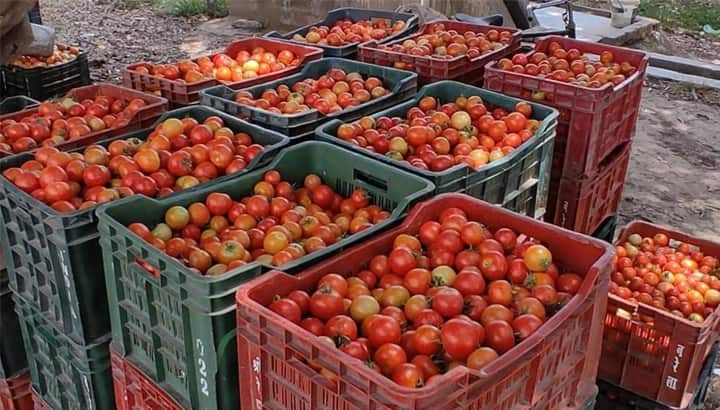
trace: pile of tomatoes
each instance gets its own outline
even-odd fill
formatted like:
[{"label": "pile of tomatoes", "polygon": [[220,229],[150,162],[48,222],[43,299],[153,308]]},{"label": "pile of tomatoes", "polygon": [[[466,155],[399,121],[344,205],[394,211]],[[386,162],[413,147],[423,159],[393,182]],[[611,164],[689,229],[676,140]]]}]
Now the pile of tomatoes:
[{"label": "pile of tomatoes", "polygon": [[240,91],[235,96],[235,101],[240,104],[251,106],[274,113],[289,115],[308,111],[314,109],[324,114],[328,114],[341,111],[350,107],[357,106],[373,99],[382,97],[390,92],[384,85],[382,79],[375,77],[364,77],[358,72],[348,73],[341,69],[331,68],[327,73],[317,79],[307,78],[290,86],[283,84],[274,89],[267,89],[256,99],[249,91]]},{"label": "pile of tomatoes", "polygon": [[35,152],[34,159],[24,162],[20,168],[9,168],[3,171],[3,176],[25,192],[59,212],[69,212],[135,194],[141,194],[151,197],[160,196],[191,187],[223,175],[235,173],[243,169],[265,148],[261,145],[253,143],[252,137],[246,133],[235,133],[225,126],[222,118],[210,116],[201,124],[193,118],[167,119],[149,134],[146,142],[135,138],[115,140],[106,147],[99,145],[88,146],[83,153],[78,152],[68,153],[49,146],[41,147]]},{"label": "pile of tomatoes", "polygon": [[179,259],[188,266],[207,275],[218,275],[253,261],[279,266],[335,243],[345,235],[352,235],[388,218],[390,214],[369,202],[369,193],[360,189],[354,190],[349,198],[344,198],[327,185],[316,175],[310,174],[305,177],[303,186],[296,190],[277,170],[265,172],[263,179],[254,185],[253,194],[236,201],[224,193],[210,193],[204,202],[195,202],[187,207],[173,206],[166,211],[164,222],[157,224],[151,231],[145,224],[133,223],[128,227],[131,231],[171,256]]},{"label": "pile of tomatoes", "polygon": [[[537,241],[519,235],[509,227],[490,232],[483,224],[468,219],[464,210],[449,207],[435,220],[424,222],[416,236],[402,233],[396,237],[389,252],[372,257],[365,269],[353,275],[329,273],[321,278],[314,289],[293,291],[283,297],[276,297],[268,308],[317,336],[325,343],[339,349],[405,387],[417,387],[442,381],[441,375],[459,365],[479,370],[531,335],[578,291],[583,281],[580,275],[573,273],[561,274],[548,249]],[[315,368],[330,378],[336,377],[326,369]]]},{"label": "pile of tomatoes", "polygon": [[514,55],[512,59],[504,58],[498,61],[498,68],[505,70],[574,84],[590,88],[599,88],[608,83],[618,85],[626,80],[630,76],[638,69],[628,62],[617,62],[613,53],[607,50],[602,52],[597,61],[592,61],[578,49],[565,50],[558,42],[551,42],[547,48],[547,52],[536,51],[528,55],[520,53]]},{"label": "pile of tomatoes", "polygon": [[610,293],[624,299],[646,304],[700,324],[711,314],[720,303],[720,263],[717,257],[705,255],[702,250],[688,244],[676,241],[671,244],[671,239],[665,233],[659,233],[651,237],[643,237],[638,234],[631,234],[626,242],[616,246],[616,256],[610,289]]},{"label": "pile of tomatoes", "polygon": [[24,117],[19,121],[8,119],[0,121],[0,151],[18,153],[34,149],[41,145],[46,146],[51,146],[70,140],[81,138],[90,134],[112,128],[120,128],[126,126],[138,110],[144,107],[147,103],[143,100],[138,98],[130,100],[105,96],[98,96],[94,99],[87,99],[79,102],[71,98],[65,98],[58,102],[48,101],[41,103],[34,113]]},{"label": "pile of tomatoes", "polygon": [[455,101],[442,104],[436,97],[426,96],[419,100],[418,105],[408,110],[405,119],[381,117],[376,120],[371,117],[364,117],[355,122],[338,126],[336,134],[339,138],[396,160],[405,161],[418,168],[434,171],[442,171],[459,164],[466,164],[476,170],[507,155],[533,136],[540,123],[532,118],[532,107],[527,102],[519,102],[511,113],[502,108],[489,109],[478,96],[458,97]]},{"label": "pile of tomatoes", "polygon": [[[470,58],[476,58],[512,43],[512,33],[508,31],[492,29],[485,33],[478,33],[470,31],[461,34],[454,30],[446,30],[443,22],[432,25],[427,34],[422,34],[393,44],[377,46],[378,48],[416,56],[430,56],[434,58],[449,59],[465,55]],[[394,64],[395,68],[413,70],[411,63],[399,61]]]},{"label": "pile of tomatoes", "polygon": [[334,24],[332,28],[325,26],[312,26],[305,35],[299,34],[295,34],[292,38],[293,40],[328,46],[340,46],[357,43],[366,42],[372,40],[381,40],[396,33],[403,31],[407,24],[402,20],[398,20],[393,23],[387,19],[376,18],[378,19],[353,21],[346,19],[339,20]]},{"label": "pile of tomatoes", "polygon": [[12,63],[12,65],[28,69],[39,67],[50,67],[66,63],[75,60],[80,53],[80,48],[56,43],[54,47],[53,52],[50,56],[18,56]]},{"label": "pile of tomatoes", "polygon": [[192,83],[201,81],[210,78],[214,78],[221,81],[236,82],[253,78],[270,73],[282,70],[288,67],[298,66],[301,62],[291,50],[282,50],[277,53],[266,50],[262,47],[257,47],[250,50],[241,50],[232,56],[222,53],[210,57],[206,56],[201,57],[194,61],[190,60],[183,60],[175,64],[159,65],[142,64],[135,67],[134,71],[144,74],[150,74],[170,80],[175,81]]}]

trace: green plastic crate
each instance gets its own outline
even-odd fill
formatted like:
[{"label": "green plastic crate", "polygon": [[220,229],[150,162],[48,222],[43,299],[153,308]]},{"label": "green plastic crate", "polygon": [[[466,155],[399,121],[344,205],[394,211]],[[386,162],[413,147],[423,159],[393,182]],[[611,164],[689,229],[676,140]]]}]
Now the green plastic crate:
[{"label": "green plastic crate", "polygon": [[285,78],[244,89],[257,98],[266,90],[283,84],[290,85],[307,78],[318,78],[332,68],[341,68],[347,73],[358,72],[365,76],[374,76],[382,79],[386,88],[391,92],[384,96],[332,114],[325,115],[314,109],[305,112],[289,115],[283,115],[236,103],[233,98],[239,91],[226,86],[217,86],[201,91],[200,103],[239,117],[247,118],[252,122],[282,133],[292,138],[311,132],[323,122],[333,119],[351,121],[393,106],[412,97],[417,92],[417,74],[406,71],[338,58],[326,58],[308,63],[300,73]]},{"label": "green plastic crate", "polygon": [[[10,286],[13,291],[32,304],[75,342],[86,344],[106,335],[110,330],[101,255],[95,207],[67,213],[59,213],[22,191],[5,178],[0,176],[0,210],[2,221],[0,232],[2,247],[10,278]],[[266,146],[265,150],[258,154],[243,172],[247,172],[269,161],[272,156],[288,143],[288,138],[207,107],[194,106],[164,113],[156,124],[168,118],[182,118],[189,116],[201,121],[211,115],[220,116],[234,132],[244,131],[251,134],[256,142]],[[26,153],[0,160],[0,171],[17,166],[33,158],[33,154]],[[152,131],[154,127],[108,139],[99,144],[106,146],[118,139],[133,137],[144,139]],[[231,175],[220,177],[215,182],[235,177]],[[202,184],[189,190],[201,189]]]},{"label": "green plastic crate", "polygon": [[[444,171],[436,172],[418,168],[405,161],[399,161],[371,151],[336,137],[336,130],[344,121],[335,120],[316,128],[316,139],[332,143],[392,165],[421,176],[433,182],[436,188],[434,194],[453,192],[464,193],[483,200],[535,218],[541,218],[545,213],[550,180],[549,175],[552,163],[552,157],[558,114],[554,109],[534,103],[530,103],[533,109],[533,118],[541,121],[541,125],[534,137],[500,160],[495,161],[476,171],[465,164],[456,165]],[[407,111],[418,104],[419,100],[426,96],[436,97],[443,103],[454,101],[459,96],[480,96],[486,104],[511,110],[521,100],[490,91],[453,81],[441,81],[421,88],[414,99],[371,116],[376,119],[382,117],[404,117]]]},{"label": "green plastic crate", "polygon": [[[241,284],[272,267],[251,263],[222,275],[209,277],[196,275],[176,259],[165,254],[132,233],[127,227],[130,223],[141,222],[151,225],[163,219],[166,209],[176,205],[186,205],[203,200],[211,192],[225,192],[237,199],[252,194],[253,185],[261,180],[266,170],[277,169],[288,182],[301,185],[306,174],[315,173],[338,192],[348,196],[355,188],[367,189],[374,204],[392,212],[389,219],[313,254],[308,255],[283,266],[284,271],[296,272],[321,259],[392,225],[402,217],[412,204],[428,196],[434,188],[429,181],[324,142],[307,142],[283,150],[268,166],[224,182],[208,185],[201,190],[182,194],[170,199],[157,200],[139,196],[108,204],[98,210],[99,224],[111,315],[113,343],[120,353],[149,376],[188,409],[235,409],[239,408],[234,292]],[[158,269],[160,276],[155,278],[135,262],[138,258]]]},{"label": "green plastic crate", "polygon": [[27,362],[25,353],[17,315],[14,308],[14,303],[12,299],[12,293],[8,285],[9,278],[5,269],[0,270],[0,379],[9,379],[24,372],[27,368]]},{"label": "green plastic crate", "polygon": [[115,408],[109,351],[109,336],[93,344],[85,346],[73,342],[44,318],[42,314],[20,298],[14,297],[16,310],[19,317],[25,348],[28,354],[28,362],[34,391],[50,408],[68,410],[110,410]]}]

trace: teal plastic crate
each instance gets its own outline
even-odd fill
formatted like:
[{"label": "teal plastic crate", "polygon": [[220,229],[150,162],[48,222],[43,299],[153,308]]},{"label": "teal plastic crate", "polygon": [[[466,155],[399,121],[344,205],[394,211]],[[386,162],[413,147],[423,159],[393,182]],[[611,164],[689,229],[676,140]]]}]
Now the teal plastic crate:
[{"label": "teal plastic crate", "polygon": [[265,36],[273,38],[280,38],[286,41],[304,45],[310,45],[322,48],[326,57],[338,57],[351,58],[357,54],[358,48],[361,43],[355,43],[339,46],[321,45],[305,42],[293,40],[293,36],[297,34],[305,35],[311,27],[325,25],[331,27],[338,21],[344,19],[348,19],[354,22],[361,20],[384,19],[390,20],[391,24],[401,19],[407,23],[404,29],[379,41],[380,45],[408,35],[417,29],[419,20],[416,15],[409,13],[403,13],[384,10],[345,7],[336,9],[329,11],[325,19],[321,21],[301,27],[283,35],[275,31],[269,32]]},{"label": "teal plastic crate", "polygon": [[290,86],[307,78],[318,78],[332,68],[341,68],[347,73],[358,72],[364,76],[374,76],[381,79],[390,92],[386,95],[332,114],[325,115],[314,109],[305,112],[289,115],[279,114],[253,107],[236,103],[233,98],[239,91],[226,86],[218,86],[201,91],[200,103],[239,117],[248,119],[252,122],[279,132],[292,138],[312,132],[319,124],[334,119],[351,121],[393,106],[414,96],[417,90],[417,75],[411,72],[338,58],[326,58],[308,63],[300,73],[278,80],[258,85],[240,91],[249,91],[257,99],[266,89],[274,89],[283,84]]},{"label": "teal plastic crate", "polygon": [[[204,199],[211,192],[224,192],[236,199],[252,194],[253,185],[262,179],[265,172],[272,169],[278,170],[284,179],[300,186],[307,174],[315,173],[338,192],[347,196],[356,188],[367,189],[373,203],[392,212],[390,218],[364,231],[346,238],[322,250],[305,256],[282,267],[285,271],[296,272],[396,223],[414,203],[427,197],[433,190],[433,184],[422,178],[327,143],[312,141],[285,149],[266,167],[226,181],[209,185],[198,191],[180,194],[173,198],[157,200],[138,196],[111,203],[98,210],[99,224],[111,318],[113,343],[120,353],[166,390],[184,407],[198,409],[237,409],[239,405],[238,390],[235,309],[234,293],[242,283],[273,268],[253,262],[219,276],[199,276],[179,261],[158,250],[126,228],[130,223],[141,222],[150,225],[162,220],[166,210],[175,205],[185,206]],[[159,270],[159,278],[150,274],[137,263],[138,258]]]},{"label": "teal plastic crate", "polygon": [[90,345],[76,344],[44,318],[42,314],[20,298],[15,297],[16,311],[19,317],[25,348],[28,354],[28,362],[34,391],[50,408],[68,410],[114,410],[114,394],[110,363],[109,336]]},{"label": "teal plastic crate", "polygon": [[[483,200],[535,218],[540,218],[545,214],[550,180],[550,174],[558,114],[554,109],[534,103],[530,103],[533,109],[533,118],[541,121],[541,125],[532,139],[526,142],[510,154],[475,171],[466,164],[456,165],[446,170],[437,172],[418,168],[405,161],[399,161],[371,151],[336,137],[336,130],[344,121],[335,120],[316,128],[316,139],[338,145],[421,176],[433,182],[436,194],[454,192],[464,193]],[[432,96],[444,103],[453,101],[460,96],[480,96],[486,104],[512,110],[517,103],[522,100],[454,81],[441,81],[421,88],[415,98],[404,103],[372,115],[376,119],[383,117],[405,117],[406,112],[417,104],[424,96]]]},{"label": "teal plastic crate", "polygon": [[[61,214],[22,191],[5,178],[0,176],[0,213],[2,218],[1,241],[12,290],[34,306],[75,342],[86,344],[104,336],[110,332],[104,277],[101,273],[102,261],[95,211],[96,207]],[[162,114],[156,125],[168,118],[182,118],[189,116],[201,121],[212,115],[221,117],[229,128],[236,132],[243,131],[253,136],[254,140],[267,147],[241,173],[247,172],[268,162],[272,156],[288,143],[288,138],[207,107],[193,106]],[[33,154],[27,153],[0,159],[0,172],[11,167],[16,167],[33,158]],[[133,137],[145,139],[154,127],[108,139],[99,144],[106,146],[118,139]],[[235,174],[215,179],[219,181],[234,177]],[[201,184],[189,190],[201,189]]]},{"label": "teal plastic crate", "polygon": [[14,303],[12,299],[12,293],[8,285],[8,278],[7,271],[4,269],[0,271],[0,379],[9,379],[22,373],[27,369],[27,362],[19,324],[17,315],[14,308]]}]

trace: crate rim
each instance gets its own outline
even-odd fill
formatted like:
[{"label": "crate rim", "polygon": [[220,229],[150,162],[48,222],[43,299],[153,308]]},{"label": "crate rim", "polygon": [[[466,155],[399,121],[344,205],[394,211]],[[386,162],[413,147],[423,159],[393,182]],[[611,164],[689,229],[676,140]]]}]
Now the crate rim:
[{"label": "crate rim", "polygon": [[201,91],[201,101],[205,98],[217,99],[226,102],[237,104],[252,112],[264,115],[279,117],[291,120],[297,118],[301,118],[311,113],[317,113],[320,117],[320,119],[294,125],[289,128],[294,128],[316,122],[335,119],[339,116],[344,115],[351,114],[366,108],[373,104],[382,102],[397,96],[402,90],[405,84],[417,79],[418,75],[416,73],[378,65],[336,57],[325,57],[321,59],[309,62],[298,72],[290,76],[276,80],[263,83],[257,85],[236,90],[233,90],[233,94],[263,87],[271,88],[276,85],[283,84],[292,80],[302,78],[308,69],[314,65],[325,64],[332,64],[340,61],[357,65],[369,65],[396,72],[404,75],[405,77],[401,79],[391,92],[380,97],[371,99],[357,106],[351,107],[329,114],[324,114],[314,108],[295,114],[279,114],[252,106],[241,104],[218,95],[210,95],[209,92],[225,88],[231,88],[226,85],[219,85],[208,88]]},{"label": "crate rim", "polygon": [[[490,61],[485,67],[485,72],[493,71],[491,72],[511,73],[525,79],[543,81],[562,86],[571,86],[587,92],[599,95],[601,94],[605,95],[616,91],[624,87],[629,84],[645,77],[649,62],[649,58],[646,52],[633,49],[631,51],[642,55],[641,66],[637,67],[636,72],[617,85],[614,85],[611,81],[598,88],[591,88],[581,85],[558,81],[551,78],[541,78],[528,74],[502,70],[496,67],[499,61]],[[541,44],[546,41],[550,41],[560,39],[569,40],[564,37],[551,35],[539,38],[535,44],[535,48],[524,55],[528,56],[537,51]],[[609,50],[626,50],[619,47],[610,45],[602,44],[603,47]],[[573,40],[582,43],[585,41],[579,40]]]},{"label": "crate rim", "polygon": [[[381,43],[375,40],[370,40],[358,46],[362,49],[371,50],[401,56],[408,56],[416,60],[431,62],[435,62],[452,63],[463,60],[467,60],[472,63],[486,58],[495,56],[508,49],[512,45],[520,42],[521,34],[521,30],[516,28],[500,26],[494,26],[470,23],[465,23],[454,20],[444,19],[435,19],[425,23],[420,27],[418,32],[406,36],[401,38],[397,38],[385,43]],[[513,34],[511,43],[505,44],[499,48],[472,58],[468,57],[466,54],[447,59],[440,59],[436,58],[432,55],[428,56],[414,56],[407,53],[397,52],[390,50],[378,49],[379,45],[391,46],[425,34],[425,29],[431,27],[431,25],[439,23],[448,24],[446,23],[455,24],[460,23],[473,26],[477,28],[484,28],[508,31]],[[491,63],[497,61],[493,59]]]},{"label": "crate rim", "polygon": [[[600,249],[605,250],[590,268],[584,279],[580,289],[560,311],[546,321],[541,328],[555,330],[564,322],[570,311],[574,311],[589,297],[593,287],[593,281],[585,280],[594,274],[598,281],[610,281],[609,277],[602,278],[601,267],[605,265],[610,266],[614,253],[614,247],[607,243],[560,227],[553,226],[576,240],[592,243]],[[285,320],[294,333],[302,332],[309,337],[313,335],[298,324],[293,323],[266,307],[256,302],[249,297],[249,292],[256,284],[273,279],[290,276],[279,269],[275,269],[244,284],[236,291],[236,305],[239,309],[241,300],[247,300],[255,311],[261,310],[264,316],[271,316],[281,320]],[[509,217],[518,218],[527,223],[536,224],[546,224],[526,216],[510,211],[464,194],[447,193],[436,196],[427,201],[416,204],[402,222],[391,230],[384,231],[382,235],[404,231],[407,226],[407,222],[414,220],[431,202],[440,202],[447,199],[464,198],[473,202],[481,202],[495,208]],[[502,371],[512,364],[501,360],[505,353],[494,362],[479,370],[474,370],[460,365],[441,376],[458,378],[466,373],[479,378],[488,378],[490,374]],[[519,356],[523,356],[529,353],[541,343],[544,337],[539,331],[515,345],[508,352],[512,351]],[[438,388],[439,384],[426,385],[420,388],[408,388],[395,383],[393,387],[400,393],[431,393]],[[328,356],[337,354],[338,350],[315,340],[311,340],[313,347]],[[378,376],[376,372],[364,366],[354,366],[354,361],[347,361],[355,367],[354,371],[371,380]],[[313,269],[322,269],[328,262],[324,261],[313,266]]]},{"label": "crate rim", "polygon": [[[200,275],[191,273],[185,276],[191,281],[200,282],[208,284],[212,284],[225,281],[227,279],[258,267],[265,267],[269,270],[275,269],[272,265],[268,265],[255,261],[254,261],[227,271],[219,275]],[[113,218],[108,213],[108,209],[123,205],[129,202],[136,200],[138,196],[132,196],[101,205],[96,211],[97,217],[116,229],[126,231],[134,235],[129,228]],[[404,173],[425,183],[426,187],[422,190],[416,193],[416,199],[431,193],[434,189],[434,184],[431,182],[414,175],[401,171]],[[319,145],[326,146],[346,152],[349,154],[354,154],[353,152],[341,147],[328,143],[320,141],[307,141],[296,145],[292,148],[313,145]],[[284,156],[284,152],[280,152],[272,161],[262,168],[257,168],[249,172],[256,172],[260,170],[269,170],[274,169],[276,164],[280,162]],[[167,257],[167,263],[172,265],[179,270],[189,270],[189,267],[179,261],[177,258]],[[391,216],[399,213],[403,209],[408,210],[409,201],[407,198],[392,211]],[[168,197],[160,199],[141,196],[159,204],[169,199],[177,199],[177,197]],[[235,292],[235,290],[231,290],[222,294],[229,294]],[[316,254],[321,255],[324,250],[319,250]],[[392,226],[386,226],[385,229],[389,228]],[[390,165],[383,164],[385,167]],[[204,189],[208,189],[207,185]],[[152,276],[149,272],[148,276]],[[325,251],[327,254],[327,247]]]},{"label": "crate rim", "polygon": [[[655,307],[651,305],[640,302],[633,302],[623,299],[616,295],[608,293],[609,298],[633,315],[630,320],[636,323],[635,316],[639,309],[647,310],[656,315],[660,315],[677,321],[682,324],[693,328],[699,331],[707,327],[713,321],[720,324],[720,307],[714,309],[712,314],[706,318],[703,322],[697,323],[689,320],[683,317],[676,316]],[[643,226],[653,230],[662,231],[666,232],[671,239],[681,237],[692,239],[690,235],[670,227],[641,220],[632,220],[624,226],[621,229],[617,239],[612,246],[618,246],[625,242],[636,226]],[[702,240],[706,242],[712,242],[711,240]],[[643,326],[647,325],[642,321]],[[720,258],[720,254],[715,256]]]},{"label": "crate rim", "polygon": [[[362,8],[356,7],[340,7],[335,9],[330,10],[326,13],[326,17],[331,13],[345,10],[352,11],[375,12],[386,12],[393,13],[400,16],[407,17],[406,22],[406,28],[412,28],[416,23],[419,17],[413,13],[396,12],[390,10]],[[282,34],[274,30],[266,33],[262,37],[281,39],[287,42],[291,42],[297,44],[310,44],[310,43],[293,40],[292,36],[312,27],[324,23],[324,20],[318,20]],[[338,46],[326,45],[322,45],[323,48],[327,48],[333,50],[341,51],[349,47],[358,47],[376,40],[369,40],[365,42],[356,42]],[[400,37],[392,35],[385,39],[385,41],[393,41]]]},{"label": "crate rim", "polygon": [[[159,80],[166,81],[174,85],[185,86],[198,86],[206,83],[210,86],[222,85],[231,86],[247,80],[245,79],[238,81],[228,81],[218,80],[214,78],[208,78],[193,82],[181,82],[177,80],[172,80],[160,77],[156,75],[139,73],[132,70],[138,66],[157,65],[161,63],[153,63],[146,60],[142,60],[122,67],[121,74],[127,71],[140,76]],[[214,56],[219,54],[226,53],[228,49],[237,44],[250,40],[260,40],[267,41],[278,44],[286,44],[287,40],[276,38],[252,36],[245,36],[229,43],[223,50],[206,54],[190,59],[195,60],[204,56]],[[322,55],[323,51],[321,48],[308,44],[297,43],[298,45],[307,48],[309,53],[320,54]],[[300,66],[307,64],[304,60],[300,62]],[[286,70],[294,67],[285,67],[282,71]],[[261,79],[262,75],[257,77]]]},{"label": "crate rim", "polygon": [[[199,108],[210,110],[215,115],[229,116],[230,115],[208,106],[194,105],[180,108],[163,113],[151,127],[131,132],[99,141],[94,143],[99,145],[120,139],[129,138],[134,134],[144,132],[150,132],[162,121],[168,118],[175,118],[168,115],[174,113],[181,113]],[[33,199],[42,210],[53,217],[64,218],[71,218],[97,211],[101,207],[108,205],[99,203],[87,208],[80,209],[70,212],[58,212],[48,205],[41,201]],[[183,192],[193,192],[208,183],[216,182],[221,178],[241,175],[254,170],[250,168],[250,164],[260,162],[264,155],[258,155],[245,169],[235,174],[225,175],[187,189],[170,194],[165,198],[172,198],[176,195]],[[272,130],[266,129],[252,123],[238,119],[251,127],[283,137],[283,140],[266,148],[275,147],[282,148],[289,144],[289,138]],[[24,195],[31,198],[31,195],[21,190],[6,178],[0,175],[0,190],[3,185],[7,189],[15,191],[14,194],[19,195]],[[20,155],[25,156],[30,156],[35,154],[30,151],[10,156],[0,158],[0,163],[7,158],[19,158]],[[129,197],[110,202],[114,204],[118,202],[125,201],[136,196],[145,196],[141,194],[134,194]],[[85,149],[87,147],[78,147],[67,152],[74,152]]]},{"label": "crate rim", "polygon": [[[346,141],[342,140],[326,131],[332,127],[349,123],[339,119],[334,119],[317,127],[314,134],[320,134],[325,138],[331,138],[338,141],[343,148],[358,152],[384,162],[388,162],[409,172],[415,173],[427,178],[447,176],[459,170],[467,168],[470,173],[477,172],[482,172],[490,170],[501,169],[515,158],[530,141],[536,142],[536,138],[546,133],[551,126],[556,125],[559,115],[559,111],[552,107],[530,101],[531,106],[535,105],[551,111],[549,115],[541,121],[541,125],[530,140],[523,143],[510,153],[499,160],[485,164],[488,166],[475,170],[465,163],[455,164],[444,171],[432,171],[415,167],[405,161],[396,160],[358,146],[349,147]],[[387,116],[388,112],[400,109],[411,108],[417,104],[423,97],[428,95],[426,90],[445,85],[455,85],[462,86],[471,91],[513,100],[517,102],[525,101],[519,98],[508,96],[494,91],[451,80],[442,80],[422,87],[412,99],[370,115],[368,116],[375,119]],[[547,138],[554,138],[553,134]]]}]

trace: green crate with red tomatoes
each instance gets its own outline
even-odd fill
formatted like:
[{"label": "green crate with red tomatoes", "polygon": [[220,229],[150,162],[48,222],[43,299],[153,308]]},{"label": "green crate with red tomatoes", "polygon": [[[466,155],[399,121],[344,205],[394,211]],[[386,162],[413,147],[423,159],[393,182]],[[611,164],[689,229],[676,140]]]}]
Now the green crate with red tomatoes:
[{"label": "green crate with red tomatoes", "polygon": [[539,219],[545,214],[554,140],[558,113],[550,108],[453,81],[442,81],[423,87],[415,98],[397,106],[351,122],[336,120],[316,128],[316,138],[342,146],[426,178],[434,183],[436,193],[460,192]]},{"label": "green crate with red tomatoes", "polygon": [[88,343],[107,334],[110,330],[104,281],[100,271],[102,263],[95,211],[102,204],[138,194],[152,197],[172,195],[177,191],[197,189],[210,181],[227,179],[267,163],[277,151],[289,142],[285,137],[206,107],[192,107],[165,113],[154,127],[117,137],[68,152],[49,146],[42,147],[33,153],[25,153],[0,160],[0,168],[3,176],[0,180],[0,211],[2,215],[3,228],[0,233],[12,290],[45,315],[76,343]]},{"label": "green crate with red tomatoes", "polygon": [[138,196],[112,203],[98,210],[99,224],[110,310],[113,343],[119,354],[162,386],[186,408],[238,409],[240,399],[237,392],[237,347],[235,343],[235,291],[241,284],[278,266],[292,272],[306,267],[395,224],[412,204],[431,195],[432,182],[328,143],[312,141],[285,148],[266,166],[236,177],[167,199],[154,199]]},{"label": "green crate with red tomatoes", "polygon": [[699,384],[703,364],[718,340],[720,329],[720,244],[683,233],[674,229],[635,220],[623,229],[616,243],[617,256],[613,267],[603,341],[602,357],[598,378],[669,408],[688,408]]},{"label": "green crate with red tomatoes", "polygon": [[417,205],[400,225],[292,276],[277,269],[242,286],[237,293],[237,324],[242,408],[292,407],[292,403],[306,403],[309,408],[488,409],[508,410],[523,407],[537,409],[580,408],[598,391],[595,385],[613,250],[610,244],[559,228],[462,194],[442,194]]}]

